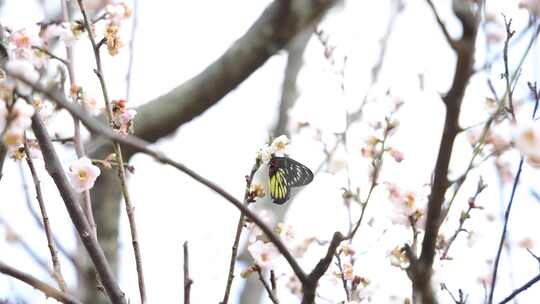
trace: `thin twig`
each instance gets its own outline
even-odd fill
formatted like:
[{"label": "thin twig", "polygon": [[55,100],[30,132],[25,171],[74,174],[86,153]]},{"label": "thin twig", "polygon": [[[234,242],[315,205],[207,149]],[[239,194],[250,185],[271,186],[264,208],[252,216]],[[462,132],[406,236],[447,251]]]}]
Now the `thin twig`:
[{"label": "thin twig", "polygon": [[365,214],[365,211],[370,200],[373,192],[375,188],[378,184],[378,180],[382,167],[384,155],[386,148],[386,143],[390,133],[391,129],[389,120],[387,124],[384,131],[383,138],[380,142],[381,146],[380,150],[377,155],[372,161],[373,167],[372,180],[371,185],[366,198],[362,203],[362,207],[360,216],[354,227],[348,236],[348,240],[352,240],[357,232],[361,224]]},{"label": "thin twig", "polygon": [[35,188],[37,201],[38,201],[42,217],[44,230],[47,240],[47,242],[51,256],[54,271],[53,274],[54,279],[56,280],[62,292],[67,293],[68,291],[65,280],[63,276],[61,271],[61,267],[58,255],[54,241],[52,232],[50,227],[49,220],[46,209],[41,189],[40,183],[30,152],[27,139],[25,137],[24,144],[24,151],[26,156],[26,160],[31,173]]},{"label": "thin twig", "polygon": [[63,303],[72,304],[83,304],[81,302],[70,295],[58,290],[42,281],[28,274],[18,270],[0,261],[0,273],[10,276],[24,282],[37,289],[44,293],[48,297],[53,298]]},{"label": "thin twig", "polygon": [[[66,67],[70,65],[70,60],[67,60],[55,55],[48,50],[44,48],[34,45],[33,45],[30,47],[41,52],[45,54],[50,57],[59,61],[66,66]],[[61,0],[63,1],[65,0]]]},{"label": "thin twig", "polygon": [[345,292],[347,301],[350,301],[350,292],[348,286],[346,278],[345,280],[345,275],[343,270],[342,263],[340,256],[341,252],[339,252],[335,254],[335,256],[337,261],[336,264],[337,265],[340,272],[340,277],[342,282],[343,288]]},{"label": "thin twig", "polygon": [[445,24],[442,20],[437,10],[432,1],[433,0],[426,0],[427,3],[431,9],[442,32],[449,45],[455,50],[457,48],[456,43],[456,42],[450,35],[447,29]]},{"label": "thin twig", "polygon": [[500,302],[500,304],[508,303],[509,302],[513,299],[519,294],[527,289],[532,286],[539,281],[540,281],[540,274],[537,275],[522,286],[515,290],[509,295]]},{"label": "thin twig", "polygon": [[275,272],[272,268],[272,270],[270,270],[270,280],[272,291],[276,296],[277,298],[277,282]]},{"label": "thin twig", "polygon": [[507,231],[507,227],[511,209],[513,202],[514,197],[522,170],[524,159],[525,158],[521,157],[518,168],[518,170],[515,177],[509,202],[505,212],[503,229],[499,243],[495,260],[490,291],[488,301],[489,304],[493,303],[493,296],[496,283],[499,263],[502,250],[506,236]]},{"label": "thin twig", "polygon": [[184,285],[184,304],[190,304],[190,297],[191,285],[193,284],[193,280],[190,278],[189,273],[189,258],[188,247],[188,243],[186,240],[183,245],[183,263]]},{"label": "thin twig", "polygon": [[468,208],[466,212],[462,212],[461,217],[460,215],[459,223],[458,227],[450,238],[440,258],[441,260],[448,259],[448,252],[453,243],[456,239],[460,232],[467,232],[463,227],[466,220],[470,218],[470,212],[474,209],[481,209],[481,207],[477,206],[475,203],[478,196],[487,186],[480,177],[476,191],[473,197],[470,198],[468,204]]},{"label": "thin twig", "polygon": [[504,46],[503,55],[503,59],[505,71],[504,76],[506,84],[506,89],[508,96],[509,111],[511,115],[514,122],[516,121],[513,104],[513,91],[511,87],[511,82],[509,72],[508,55],[508,51],[509,43],[511,39],[515,33],[511,28],[512,19],[507,21],[506,17],[504,15],[504,19],[507,37],[506,37]]},{"label": "thin twig", "polygon": [[259,279],[262,284],[267,292],[269,297],[274,304],[279,304],[279,302],[269,285],[266,281],[263,274],[261,269],[260,266],[256,265],[254,267],[258,274]]},{"label": "thin twig", "polygon": [[[245,222],[245,214],[241,213],[237,226],[234,242],[232,248],[231,258],[230,260],[228,277],[224,295],[223,300],[219,303],[223,304],[227,304],[234,277],[234,271],[238,250],[240,238]],[[259,161],[256,160],[254,165],[252,168],[249,176],[246,176],[246,185],[244,197],[244,205],[247,206],[250,202],[249,197],[251,184],[255,173],[258,169],[260,165]]]},{"label": "thin twig", "polygon": [[[21,179],[22,186],[24,191],[25,199],[25,204],[30,214],[38,226],[42,229],[44,229],[42,219],[37,213],[32,206],[32,202],[29,191],[29,187],[23,170],[23,166],[19,162],[19,168]],[[63,255],[69,259],[77,270],[80,271],[80,265],[70,252],[64,247],[57,237],[53,233],[53,240],[58,249]]]},{"label": "thin twig", "polygon": [[28,242],[27,242],[10,226],[6,220],[0,217],[0,225],[4,225],[5,229],[9,232],[10,239],[16,241],[23,249],[32,259],[37,264],[46,272],[52,276],[50,277],[54,277],[53,271],[47,262],[41,258],[40,254],[37,253]]},{"label": "thin twig", "polygon": [[[121,188],[124,199],[126,212],[128,216],[129,223],[135,259],[141,303],[146,303],[146,290],[140,249],[134,211],[127,185],[123,157],[121,148],[118,142],[114,141],[114,149],[116,160],[119,165],[117,167],[118,175],[120,180]],[[113,115],[101,62],[100,47],[96,42],[93,31],[82,0],[78,0],[79,7],[83,16],[84,25],[93,48],[96,65],[96,70],[94,70],[99,80],[106,108],[106,112],[109,124],[112,126],[113,122]]]}]

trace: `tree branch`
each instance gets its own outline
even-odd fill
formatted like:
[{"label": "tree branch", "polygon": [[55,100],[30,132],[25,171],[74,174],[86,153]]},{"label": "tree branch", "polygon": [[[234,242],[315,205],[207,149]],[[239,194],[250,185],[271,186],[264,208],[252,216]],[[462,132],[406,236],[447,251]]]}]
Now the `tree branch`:
[{"label": "tree branch", "polygon": [[119,303],[126,304],[124,294],[120,289],[114,278],[112,271],[99,244],[93,234],[92,230],[67,179],[64,171],[45,127],[38,113],[32,117],[32,128],[39,143],[43,156],[45,164],[45,168],[54,181],[66,206],[71,219],[75,226],[83,244],[88,252],[107,294],[114,304]]},{"label": "tree branch", "polygon": [[448,184],[448,170],[454,142],[457,135],[461,130],[459,126],[459,115],[466,87],[473,70],[476,34],[478,27],[478,19],[470,2],[461,0],[454,0],[453,5],[454,12],[462,24],[463,34],[460,40],[456,41],[455,50],[457,59],[453,81],[450,89],[442,99],[446,108],[446,114],[444,128],[434,172],[434,176],[429,197],[425,233],[422,244],[422,250],[420,259],[411,264],[411,271],[414,291],[418,293],[421,303],[426,304],[436,303],[431,285],[431,275],[435,252],[435,245],[441,222],[441,212]]}]

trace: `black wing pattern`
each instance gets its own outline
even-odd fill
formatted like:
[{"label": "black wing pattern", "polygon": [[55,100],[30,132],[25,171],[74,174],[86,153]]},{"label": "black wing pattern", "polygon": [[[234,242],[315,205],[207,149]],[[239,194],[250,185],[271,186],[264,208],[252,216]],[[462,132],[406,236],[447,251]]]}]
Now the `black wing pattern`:
[{"label": "black wing pattern", "polygon": [[288,157],[282,157],[272,156],[269,173],[270,181],[270,193],[274,203],[279,204],[285,203],[290,197],[290,188],[302,186],[309,184],[313,179],[313,173],[309,168],[294,160]]}]

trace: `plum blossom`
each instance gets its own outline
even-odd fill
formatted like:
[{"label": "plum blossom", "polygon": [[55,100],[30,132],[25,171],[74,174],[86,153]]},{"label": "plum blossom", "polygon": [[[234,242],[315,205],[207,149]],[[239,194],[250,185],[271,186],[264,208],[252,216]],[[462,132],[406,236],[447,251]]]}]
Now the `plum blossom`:
[{"label": "plum blossom", "polygon": [[132,109],[129,109],[124,111],[119,115],[121,125],[126,126],[132,123],[132,121],[136,115],[137,114],[136,110]]},{"label": "plum blossom", "polygon": [[100,169],[96,166],[92,164],[91,160],[86,157],[81,157],[81,158],[73,162],[69,168],[68,174],[70,182],[74,188],[76,192],[81,193],[92,188],[97,178],[101,173]]},{"label": "plum blossom", "polygon": [[60,24],[51,24],[41,33],[41,37],[45,43],[52,39],[57,38],[65,43],[65,45],[69,47],[74,45],[77,41],[80,33],[73,30],[73,27],[71,23],[64,22]]},{"label": "plum blossom", "polygon": [[281,155],[285,154],[287,147],[290,142],[289,138],[285,135],[281,135],[273,140],[271,147],[273,149],[273,153]]},{"label": "plum blossom", "polygon": [[7,147],[9,151],[14,151],[23,143],[24,137],[24,132],[31,124],[31,118],[34,113],[33,107],[29,105],[22,99],[18,99],[14,105],[10,113],[8,112],[5,101],[0,101],[0,132],[4,132],[2,140]]},{"label": "plum blossom", "polygon": [[259,240],[248,246],[248,250],[250,254],[255,261],[257,265],[264,269],[270,269],[274,268],[278,257],[281,255],[275,245],[270,242],[266,243],[260,240]]},{"label": "plum blossom", "polygon": [[122,20],[129,18],[132,14],[132,10],[123,2],[119,2],[121,3],[112,3],[107,5],[106,7],[106,11],[108,15],[107,17],[111,24],[118,25],[120,25]]},{"label": "plum blossom", "polygon": [[[34,66],[30,61],[21,59],[15,59],[7,62],[6,67],[7,71],[15,76],[17,76],[27,80],[33,83],[37,82],[39,79],[39,73],[35,70]],[[28,95],[32,92],[32,88],[26,84],[20,81],[15,82],[18,93],[22,95]]]},{"label": "plum blossom", "polygon": [[389,198],[392,207],[390,217],[393,224],[408,226],[412,225],[411,220],[419,227],[423,227],[425,220],[424,212],[418,203],[417,196],[413,191],[403,191],[400,187],[395,184],[387,182],[386,185],[388,190]]},{"label": "plum blossom", "polygon": [[289,138],[285,135],[281,135],[273,140],[270,145],[264,145],[257,153],[257,158],[261,160],[263,163],[267,163],[271,158],[273,154],[280,156],[285,155],[287,151],[288,146],[290,142]]},{"label": "plum blossom", "polygon": [[536,167],[540,167],[540,126],[538,122],[534,121],[535,122],[528,122],[524,124],[517,126],[514,132],[513,137],[513,141],[515,146],[527,159],[530,164]]},{"label": "plum blossom", "polygon": [[261,162],[266,163],[270,161],[273,152],[271,146],[267,145],[264,145],[257,153],[257,159],[260,159]]}]

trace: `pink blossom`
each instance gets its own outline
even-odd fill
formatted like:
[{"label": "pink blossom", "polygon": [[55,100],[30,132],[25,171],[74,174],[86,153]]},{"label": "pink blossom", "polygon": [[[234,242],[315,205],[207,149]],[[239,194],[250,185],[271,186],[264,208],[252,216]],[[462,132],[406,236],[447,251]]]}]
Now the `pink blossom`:
[{"label": "pink blossom", "polygon": [[120,115],[120,119],[121,125],[126,126],[130,124],[136,115],[137,114],[136,110],[132,109],[130,109],[123,111]]}]

